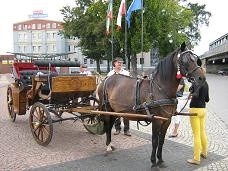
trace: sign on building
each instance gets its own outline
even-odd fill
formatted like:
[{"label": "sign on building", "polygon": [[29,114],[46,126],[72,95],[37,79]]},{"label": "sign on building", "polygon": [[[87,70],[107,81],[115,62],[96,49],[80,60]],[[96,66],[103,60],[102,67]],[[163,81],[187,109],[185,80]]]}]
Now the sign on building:
[{"label": "sign on building", "polygon": [[48,16],[48,14],[44,14],[43,11],[44,10],[36,10],[32,12],[34,13],[30,15],[29,14],[29,18],[47,18]]}]

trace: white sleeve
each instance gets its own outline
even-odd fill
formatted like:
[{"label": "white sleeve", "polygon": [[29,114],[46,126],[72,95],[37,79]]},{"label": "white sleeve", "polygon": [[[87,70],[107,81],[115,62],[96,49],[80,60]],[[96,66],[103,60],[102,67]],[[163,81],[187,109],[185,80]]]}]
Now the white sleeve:
[{"label": "white sleeve", "polygon": [[107,77],[109,77],[114,74],[114,71],[113,70],[111,71],[107,74]]},{"label": "white sleeve", "polygon": [[126,70],[124,70],[120,73],[127,76],[130,76],[130,72]]}]

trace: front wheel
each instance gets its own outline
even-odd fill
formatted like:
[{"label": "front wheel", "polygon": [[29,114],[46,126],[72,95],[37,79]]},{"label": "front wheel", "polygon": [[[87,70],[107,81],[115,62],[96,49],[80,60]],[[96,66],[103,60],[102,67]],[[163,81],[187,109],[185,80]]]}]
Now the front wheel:
[{"label": "front wheel", "polygon": [[12,91],[11,87],[8,87],[7,92],[7,99],[8,113],[11,121],[14,122],[15,122],[16,118],[16,113],[14,111],[14,106],[13,102]]},{"label": "front wheel", "polygon": [[44,104],[40,103],[41,102],[36,102],[32,107],[30,112],[29,121],[30,126],[32,134],[34,138],[39,145],[46,146],[49,144],[52,138],[53,132],[53,125],[50,113]]}]

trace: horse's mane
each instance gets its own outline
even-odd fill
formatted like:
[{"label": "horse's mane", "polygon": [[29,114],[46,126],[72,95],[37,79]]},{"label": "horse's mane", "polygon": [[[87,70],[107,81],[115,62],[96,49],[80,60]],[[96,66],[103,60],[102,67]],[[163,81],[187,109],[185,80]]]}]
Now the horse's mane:
[{"label": "horse's mane", "polygon": [[179,49],[176,50],[160,61],[155,69],[154,74],[154,76],[157,76],[159,73],[160,79],[165,80],[171,81],[170,80],[172,79],[172,75],[175,68],[174,69],[173,60],[174,56],[176,55],[179,50]]}]

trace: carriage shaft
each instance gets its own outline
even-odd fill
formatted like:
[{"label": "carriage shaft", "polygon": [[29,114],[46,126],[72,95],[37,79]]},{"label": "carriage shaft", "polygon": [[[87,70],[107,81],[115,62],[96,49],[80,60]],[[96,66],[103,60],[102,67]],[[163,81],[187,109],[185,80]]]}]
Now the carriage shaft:
[{"label": "carriage shaft", "polygon": [[[121,113],[115,112],[99,111],[91,110],[89,111],[85,111],[85,113],[96,114],[111,115],[113,116],[124,117],[138,119],[136,118],[144,119],[148,119],[150,120],[154,118],[154,119],[167,120],[170,118],[167,118],[153,115],[150,116],[146,115],[131,113]],[[79,111],[82,113],[83,113],[83,111]]]}]

